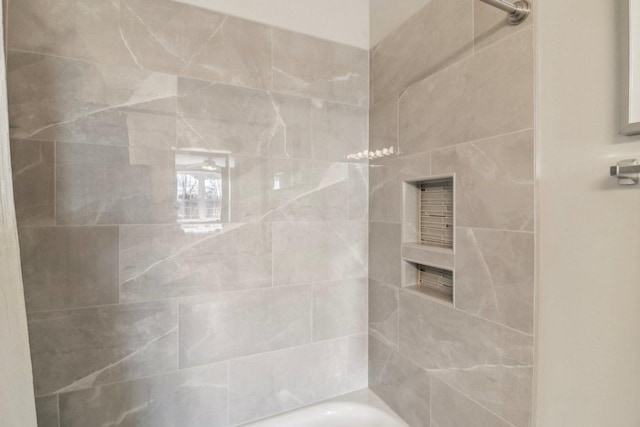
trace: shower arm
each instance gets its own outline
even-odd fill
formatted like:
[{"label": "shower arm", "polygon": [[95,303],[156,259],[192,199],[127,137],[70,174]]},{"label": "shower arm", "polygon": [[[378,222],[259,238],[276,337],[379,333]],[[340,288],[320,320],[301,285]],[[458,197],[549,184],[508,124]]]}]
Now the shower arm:
[{"label": "shower arm", "polygon": [[524,0],[518,0],[515,4],[505,0],[479,0],[485,3],[507,12],[509,15],[508,22],[513,25],[517,25],[525,21],[529,15],[531,11],[530,5],[528,1]]}]

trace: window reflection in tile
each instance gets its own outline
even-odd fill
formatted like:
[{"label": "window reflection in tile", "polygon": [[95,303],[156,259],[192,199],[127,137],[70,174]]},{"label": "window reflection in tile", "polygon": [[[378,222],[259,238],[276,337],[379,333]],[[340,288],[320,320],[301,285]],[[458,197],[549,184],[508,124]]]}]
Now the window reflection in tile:
[{"label": "window reflection in tile", "polygon": [[181,150],[176,153],[176,201],[177,221],[186,232],[203,232],[218,231],[221,224],[229,221],[230,214],[229,197],[230,168],[232,167],[232,160],[227,153],[198,150],[185,151]]}]

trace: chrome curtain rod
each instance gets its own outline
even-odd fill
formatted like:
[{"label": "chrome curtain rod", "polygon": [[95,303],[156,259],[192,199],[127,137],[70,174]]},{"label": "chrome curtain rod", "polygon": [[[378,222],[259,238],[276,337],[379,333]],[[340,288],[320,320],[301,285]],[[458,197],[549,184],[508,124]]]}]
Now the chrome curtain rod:
[{"label": "chrome curtain rod", "polygon": [[526,20],[529,15],[531,11],[530,4],[525,0],[518,0],[515,4],[504,0],[480,0],[483,2],[490,5],[502,10],[509,14],[508,20],[510,24],[517,25],[521,23]]}]

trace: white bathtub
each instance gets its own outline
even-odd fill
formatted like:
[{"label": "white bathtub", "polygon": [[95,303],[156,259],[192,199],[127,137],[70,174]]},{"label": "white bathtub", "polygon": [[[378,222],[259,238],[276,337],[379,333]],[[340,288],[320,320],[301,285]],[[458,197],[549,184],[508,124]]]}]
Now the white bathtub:
[{"label": "white bathtub", "polygon": [[406,423],[396,414],[377,396],[371,390],[365,389],[315,404],[262,420],[243,425],[243,427],[409,427]]}]

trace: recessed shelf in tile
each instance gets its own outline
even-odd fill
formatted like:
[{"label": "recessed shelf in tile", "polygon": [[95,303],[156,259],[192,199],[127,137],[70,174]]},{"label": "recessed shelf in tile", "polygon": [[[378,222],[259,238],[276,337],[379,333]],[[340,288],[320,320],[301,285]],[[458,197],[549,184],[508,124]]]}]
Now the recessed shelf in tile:
[{"label": "recessed shelf in tile", "polygon": [[406,259],[404,260],[403,283],[403,288],[410,290],[415,291],[427,296],[449,304],[453,304],[454,273],[453,268],[449,269],[422,264],[410,261]]},{"label": "recessed shelf in tile", "polygon": [[454,249],[455,234],[454,197],[455,188],[453,176],[441,176],[437,177],[404,181],[403,243],[413,243],[432,248],[450,250]]},{"label": "recessed shelf in tile", "polygon": [[428,180],[417,183],[420,191],[419,204],[419,231],[420,243],[429,246],[452,249],[453,245],[453,178],[445,178],[441,179]]}]

